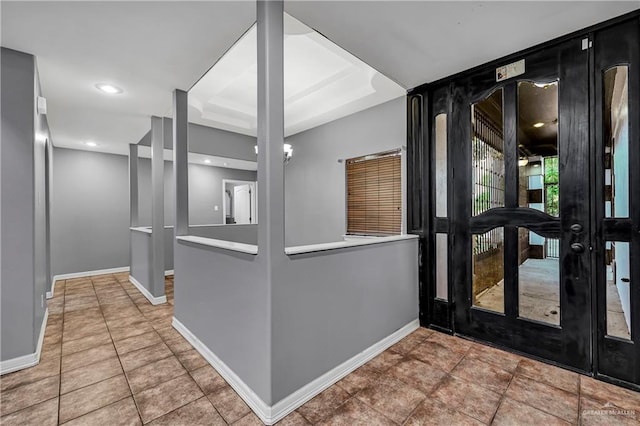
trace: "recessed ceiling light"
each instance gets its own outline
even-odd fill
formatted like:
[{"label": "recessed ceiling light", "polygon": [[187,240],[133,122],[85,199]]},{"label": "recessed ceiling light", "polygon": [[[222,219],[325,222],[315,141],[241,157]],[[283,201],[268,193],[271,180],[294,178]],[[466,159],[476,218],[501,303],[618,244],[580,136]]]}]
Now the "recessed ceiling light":
[{"label": "recessed ceiling light", "polygon": [[209,164],[211,163],[211,160],[210,159],[206,159],[205,158],[204,163]]},{"label": "recessed ceiling light", "polygon": [[124,91],[120,88],[116,86],[109,84],[104,83],[100,83],[95,85],[95,87],[101,91],[108,94],[119,94],[123,92]]},{"label": "recessed ceiling light", "polygon": [[97,145],[97,143],[93,142],[85,142],[85,145],[91,147],[96,147]]},{"label": "recessed ceiling light", "polygon": [[228,163],[226,162],[223,163],[224,166],[228,166]]},{"label": "recessed ceiling light", "polygon": [[533,124],[533,127],[538,128],[542,127],[546,124],[542,122],[538,122],[538,123]]}]

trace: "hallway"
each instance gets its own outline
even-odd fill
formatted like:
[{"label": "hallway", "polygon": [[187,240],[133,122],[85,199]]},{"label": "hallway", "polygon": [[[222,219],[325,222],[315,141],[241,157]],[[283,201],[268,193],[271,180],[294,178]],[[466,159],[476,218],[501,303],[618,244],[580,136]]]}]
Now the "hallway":
[{"label": "hallway", "polygon": [[[3,376],[1,380],[1,424],[6,425],[130,425],[150,423],[154,425],[258,425],[262,424],[234,391],[171,325],[173,313],[173,278],[166,279],[168,305],[152,306],[128,280],[128,273],[58,281],[54,297],[49,303],[49,315],[40,364],[35,367]],[[502,424],[640,424],[640,394],[564,370],[482,345],[421,328],[292,413],[278,424],[286,425],[327,424],[347,425]]]}]

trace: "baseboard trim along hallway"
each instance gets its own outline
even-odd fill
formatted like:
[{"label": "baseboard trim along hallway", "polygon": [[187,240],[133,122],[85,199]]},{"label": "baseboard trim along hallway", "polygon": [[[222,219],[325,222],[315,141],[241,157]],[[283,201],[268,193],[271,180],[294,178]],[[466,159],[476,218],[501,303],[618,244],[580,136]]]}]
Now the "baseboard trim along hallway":
[{"label": "baseboard trim along hallway", "polygon": [[40,363],[40,358],[49,312],[46,308],[41,326],[36,351],[33,353],[26,355],[3,361],[0,361],[0,375],[2,375],[35,366]]},{"label": "baseboard trim along hallway", "polygon": [[131,268],[127,266],[125,267],[121,267],[105,269],[89,271],[78,272],[65,274],[54,275],[52,280],[51,291],[46,293],[47,300],[53,297],[55,289],[55,285],[58,280],[63,280],[77,278],[87,277],[100,275],[111,274],[123,272],[128,272]]},{"label": "baseboard trim along hallway", "polygon": [[273,405],[269,406],[239,377],[184,325],[174,316],[172,322],[173,326],[218,372],[224,378],[260,419],[265,425],[273,425],[314,397],[375,357],[419,328],[419,320],[412,321],[403,327],[314,380]]},{"label": "baseboard trim along hallway", "polygon": [[158,297],[153,296],[143,285],[130,275],[129,280],[147,299],[153,305],[157,305],[162,304],[167,302],[166,295]]}]

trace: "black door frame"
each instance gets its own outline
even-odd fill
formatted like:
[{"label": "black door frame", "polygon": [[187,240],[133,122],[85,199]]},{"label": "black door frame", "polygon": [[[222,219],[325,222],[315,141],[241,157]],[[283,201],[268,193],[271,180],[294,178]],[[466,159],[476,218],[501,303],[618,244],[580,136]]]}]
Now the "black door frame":
[{"label": "black door frame", "polygon": [[[596,47],[599,42],[597,32],[631,20],[637,25],[640,17],[640,10],[632,12],[528,49],[442,79],[432,83],[422,85],[408,91],[408,217],[409,231],[420,235],[420,317],[422,325],[450,333],[458,332],[452,316],[456,307],[452,292],[453,285],[449,285],[449,300],[435,299],[435,273],[433,265],[435,250],[435,232],[449,232],[449,221],[433,217],[433,195],[431,185],[434,173],[433,152],[434,117],[440,112],[446,112],[449,117],[454,103],[452,87],[454,82],[484,69],[492,69],[539,51],[553,47],[573,38],[587,38],[593,41],[596,34]],[[632,264],[640,264],[640,254],[637,249],[640,245],[640,210],[637,197],[634,202],[633,233],[634,246]],[[598,173],[596,162],[603,160],[596,155],[594,107],[594,97],[591,96],[590,120],[590,142],[593,173]],[[614,378],[597,369],[598,353],[593,350],[593,365],[588,368],[596,377],[635,389],[640,389],[636,384]],[[596,266],[599,261],[601,234],[602,227],[598,227],[596,215],[592,213],[593,245],[592,267]],[[591,285],[593,302],[592,306],[593,318],[602,318],[602,295],[598,298],[595,275]],[[632,308],[636,313],[640,308],[640,286],[636,285],[635,304]],[[593,326],[591,340],[596,344],[601,327]],[[594,70],[594,49],[590,49],[589,70]],[[448,179],[450,183],[456,171],[449,163]],[[631,187],[640,188],[640,178],[636,174]],[[595,80],[591,74],[589,81],[591,94],[595,89]],[[452,120],[448,117],[447,132],[450,136],[453,128]],[[639,330],[640,325],[637,314],[632,328]],[[449,263],[449,283],[452,283],[452,269]],[[638,112],[640,107],[637,97],[633,101]],[[449,252],[455,243],[449,236]],[[635,272],[636,280],[640,278],[640,272],[636,266]],[[636,129],[640,129],[637,114],[635,114]],[[636,352],[636,362],[640,364],[640,352]],[[453,200],[452,191],[449,191],[449,206]],[[593,191],[592,205],[598,194]],[[449,159],[453,153],[449,144]],[[419,193],[421,197],[417,202],[415,198]]]},{"label": "black door frame", "polygon": [[[619,384],[632,383],[640,384],[640,288],[637,284],[640,277],[640,207],[640,170],[636,165],[640,165],[640,147],[636,144],[639,140],[640,122],[640,75],[638,71],[640,67],[640,19],[637,18],[593,33],[592,37],[594,42],[592,90],[592,132],[594,139],[592,156],[595,181],[592,202],[595,212],[593,216],[596,245],[593,258],[594,284],[594,314],[597,319],[597,326],[593,328],[593,340],[597,346],[594,352],[594,375]],[[606,219],[604,211],[605,163],[603,121],[604,104],[603,95],[603,73],[615,65],[628,65],[629,151],[629,196],[631,217],[627,219]],[[631,243],[630,276],[631,282],[636,284],[631,289],[631,341],[608,336],[606,320],[607,310],[606,289],[607,283],[605,265],[606,241],[622,241]]]},{"label": "black door frame", "polygon": [[[588,51],[582,49],[582,38],[574,38],[555,46],[524,56],[526,71],[521,75],[497,84],[495,67],[480,71],[454,84],[452,116],[453,127],[448,141],[457,153],[453,166],[456,170],[453,188],[452,234],[455,240],[452,250],[455,315],[456,333],[507,347],[583,371],[589,371],[591,367],[590,328],[591,324],[590,251],[589,173],[584,173],[590,168],[588,110],[589,106]],[[518,162],[517,82],[522,81],[550,82],[558,79],[559,120],[558,143],[560,165],[560,219],[529,208],[519,207]],[[505,207],[494,208],[472,218],[471,211],[471,104],[482,100],[501,87],[503,96],[505,185]],[[561,327],[520,318],[518,314],[518,227],[525,227],[547,238],[561,238],[559,284]],[[504,227],[504,314],[473,307],[471,283],[472,235],[484,233],[497,227]],[[581,244],[588,249],[576,254],[570,244]],[[575,233],[570,227],[578,223],[582,229]]]}]

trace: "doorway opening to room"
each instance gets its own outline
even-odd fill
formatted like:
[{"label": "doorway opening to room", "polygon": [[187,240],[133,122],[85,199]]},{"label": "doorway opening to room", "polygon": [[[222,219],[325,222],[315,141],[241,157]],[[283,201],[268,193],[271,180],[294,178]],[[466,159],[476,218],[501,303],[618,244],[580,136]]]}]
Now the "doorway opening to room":
[{"label": "doorway opening to room", "polygon": [[257,223],[257,214],[256,210],[257,202],[257,191],[256,193],[257,182],[251,181],[229,180],[223,179],[222,183],[223,187],[223,215],[225,224],[253,224]]},{"label": "doorway opening to room", "polygon": [[635,196],[640,189],[640,74],[635,70],[640,64],[640,22],[638,13],[585,30],[473,70],[409,91],[409,193],[414,196],[409,208],[409,227],[423,235],[422,259],[421,320],[424,325],[504,347],[635,389],[640,383],[640,197]]}]

